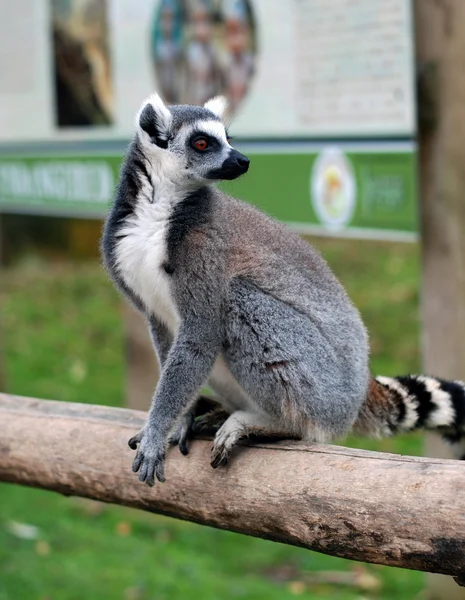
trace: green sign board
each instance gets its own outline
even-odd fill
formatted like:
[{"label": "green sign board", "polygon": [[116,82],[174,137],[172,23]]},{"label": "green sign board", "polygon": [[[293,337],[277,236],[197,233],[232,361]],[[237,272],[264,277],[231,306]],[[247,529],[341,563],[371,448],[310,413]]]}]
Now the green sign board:
[{"label": "green sign board", "polygon": [[[388,239],[413,239],[417,228],[416,199],[416,160],[412,144],[405,143],[377,145],[364,143],[344,146],[323,146],[289,143],[266,144],[242,143],[239,148],[251,158],[251,166],[248,174],[239,180],[223,185],[226,191],[256,205],[273,216],[289,223],[303,233]],[[0,212],[25,212],[41,214],[73,215],[100,219],[106,212],[112,200],[122,157],[122,150],[111,153],[99,153],[90,150],[82,153],[70,153],[0,154]]]},{"label": "green sign board", "polygon": [[416,156],[410,143],[389,144],[380,145],[365,144],[316,148],[312,146],[290,146],[285,153],[271,147],[268,152],[261,152],[252,146],[248,155],[252,160],[249,172],[242,180],[225,185],[227,191],[251,202],[270,214],[290,224],[302,233],[383,239],[411,240],[416,238],[417,224],[417,202]]},{"label": "green sign board", "polygon": [[90,153],[59,155],[37,153],[37,155],[0,155],[0,211],[7,212],[77,216],[101,218],[105,213],[112,199],[122,158],[122,154],[110,155],[106,154],[94,155]]}]

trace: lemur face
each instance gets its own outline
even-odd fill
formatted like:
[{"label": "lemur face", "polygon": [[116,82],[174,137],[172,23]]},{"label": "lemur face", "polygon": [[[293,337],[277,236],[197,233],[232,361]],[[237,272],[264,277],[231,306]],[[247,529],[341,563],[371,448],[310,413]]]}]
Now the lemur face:
[{"label": "lemur face", "polygon": [[176,177],[187,182],[201,184],[215,180],[232,180],[247,172],[250,160],[230,146],[228,135],[221,118],[226,106],[225,100],[219,97],[211,100],[202,107],[186,105],[177,105],[167,108],[158,96],[154,94],[144,103],[137,117],[138,135],[146,151],[157,154],[159,159],[176,170]]}]

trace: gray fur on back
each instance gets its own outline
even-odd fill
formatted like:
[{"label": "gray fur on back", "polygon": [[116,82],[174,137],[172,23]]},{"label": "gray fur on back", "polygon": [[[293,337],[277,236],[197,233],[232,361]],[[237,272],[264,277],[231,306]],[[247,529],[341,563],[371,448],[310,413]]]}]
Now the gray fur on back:
[{"label": "gray fur on back", "polygon": [[369,377],[367,335],[359,314],[319,253],[296,234],[253,208],[215,190],[214,196],[219,208],[210,226],[226,240],[229,255],[228,292],[225,307],[223,352],[232,372],[264,412],[273,414],[276,419],[291,418],[293,429],[307,438],[325,440],[344,435],[350,429],[366,396]]}]

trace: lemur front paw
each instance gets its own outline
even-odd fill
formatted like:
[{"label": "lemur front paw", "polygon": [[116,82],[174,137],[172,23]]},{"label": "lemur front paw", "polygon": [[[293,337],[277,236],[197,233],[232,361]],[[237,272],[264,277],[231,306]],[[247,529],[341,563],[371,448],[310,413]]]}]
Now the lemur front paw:
[{"label": "lemur front paw", "polygon": [[165,450],[164,444],[157,440],[156,436],[146,429],[143,430],[131,438],[128,443],[132,449],[137,449],[137,453],[132,465],[132,469],[135,473],[139,472],[139,480],[152,487],[155,482],[155,477],[161,482],[165,482],[164,471]]}]

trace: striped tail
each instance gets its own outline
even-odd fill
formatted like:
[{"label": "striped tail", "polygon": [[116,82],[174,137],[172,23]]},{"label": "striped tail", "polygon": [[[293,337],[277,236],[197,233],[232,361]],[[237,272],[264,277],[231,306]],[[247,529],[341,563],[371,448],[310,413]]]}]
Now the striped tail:
[{"label": "striped tail", "polygon": [[438,431],[451,446],[455,456],[465,460],[465,383],[461,381],[450,381],[422,375],[410,375],[397,377],[377,377],[371,380],[368,395],[354,426],[354,433],[376,437],[384,437],[421,428]]}]

